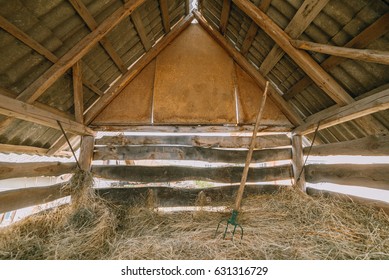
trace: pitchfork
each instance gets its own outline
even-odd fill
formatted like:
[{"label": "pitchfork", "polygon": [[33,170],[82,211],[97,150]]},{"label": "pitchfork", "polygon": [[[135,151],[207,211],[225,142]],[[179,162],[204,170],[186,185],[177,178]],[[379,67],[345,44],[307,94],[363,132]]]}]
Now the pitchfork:
[{"label": "pitchfork", "polygon": [[265,89],[259,111],[258,112],[255,125],[252,136],[249,149],[247,154],[244,168],[241,181],[240,186],[238,190],[235,202],[235,205],[232,211],[231,217],[228,219],[223,219],[219,222],[215,234],[215,238],[217,234],[221,223],[227,222],[223,237],[225,239],[228,229],[229,225],[233,225],[232,240],[233,240],[237,227],[239,227],[241,232],[241,240],[243,237],[243,227],[237,222],[237,218],[241,205],[243,195],[247,179],[248,172],[255,144],[255,140],[258,130],[261,117],[264,110],[269,83],[267,80],[266,84]]}]

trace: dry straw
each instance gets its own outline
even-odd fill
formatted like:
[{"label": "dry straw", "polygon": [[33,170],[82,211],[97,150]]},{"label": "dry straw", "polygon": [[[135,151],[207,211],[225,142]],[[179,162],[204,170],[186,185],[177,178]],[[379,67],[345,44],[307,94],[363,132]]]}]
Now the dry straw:
[{"label": "dry straw", "polygon": [[5,229],[0,232],[0,258],[5,259],[389,259],[389,218],[385,213],[362,205],[323,197],[313,198],[294,190],[283,190],[276,194],[252,196],[243,200],[243,210],[239,221],[245,229],[245,235],[242,241],[223,240],[219,237],[213,238],[216,225],[221,218],[230,214],[210,213],[183,213],[161,214],[149,209],[150,205],[129,208],[124,206],[112,205],[91,193],[92,177],[87,173],[78,172],[68,187],[74,190],[73,201],[70,205],[53,211],[33,216]]}]

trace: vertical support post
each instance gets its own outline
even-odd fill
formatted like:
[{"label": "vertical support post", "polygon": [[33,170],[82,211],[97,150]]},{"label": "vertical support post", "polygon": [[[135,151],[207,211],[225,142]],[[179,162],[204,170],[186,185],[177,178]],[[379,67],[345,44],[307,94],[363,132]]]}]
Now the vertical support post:
[{"label": "vertical support post", "polygon": [[86,171],[90,171],[93,156],[94,146],[94,137],[92,136],[83,136],[81,140],[81,146],[80,151],[79,162],[81,170]]},{"label": "vertical support post", "polygon": [[300,135],[295,135],[293,136],[292,137],[292,162],[293,168],[294,186],[304,192],[306,191],[306,187],[305,176],[303,169],[304,164],[303,151],[302,140],[302,136]]}]

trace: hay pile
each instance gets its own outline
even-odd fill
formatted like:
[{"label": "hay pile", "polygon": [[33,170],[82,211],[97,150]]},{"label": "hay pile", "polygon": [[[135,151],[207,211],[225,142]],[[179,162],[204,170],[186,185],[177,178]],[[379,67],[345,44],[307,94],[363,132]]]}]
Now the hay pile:
[{"label": "hay pile", "polygon": [[311,198],[293,190],[285,190],[273,195],[252,196],[243,201],[245,212],[241,213],[238,218],[245,231],[242,242],[213,238],[217,224],[222,217],[228,217],[228,214],[198,212],[188,213],[161,214],[144,207],[129,208],[114,206],[94,196],[89,189],[82,186],[91,184],[91,177],[85,173],[74,177],[73,184],[81,187],[70,206],[43,214],[31,217],[0,232],[0,259],[7,259],[389,259],[389,217],[384,213],[361,205],[324,198]]}]

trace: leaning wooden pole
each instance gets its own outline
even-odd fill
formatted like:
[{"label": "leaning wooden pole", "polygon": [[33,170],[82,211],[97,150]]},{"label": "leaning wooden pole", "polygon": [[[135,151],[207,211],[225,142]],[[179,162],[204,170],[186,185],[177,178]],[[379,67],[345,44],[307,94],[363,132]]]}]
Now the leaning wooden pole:
[{"label": "leaning wooden pole", "polygon": [[256,121],[251,140],[249,149],[247,155],[243,172],[241,181],[240,186],[237,193],[234,210],[239,211],[241,204],[244,191],[246,183],[251,160],[255,143],[255,139],[257,135],[260,122],[265,106],[266,100],[269,83],[267,80],[266,84],[265,89],[263,96],[261,105],[257,116]]}]

